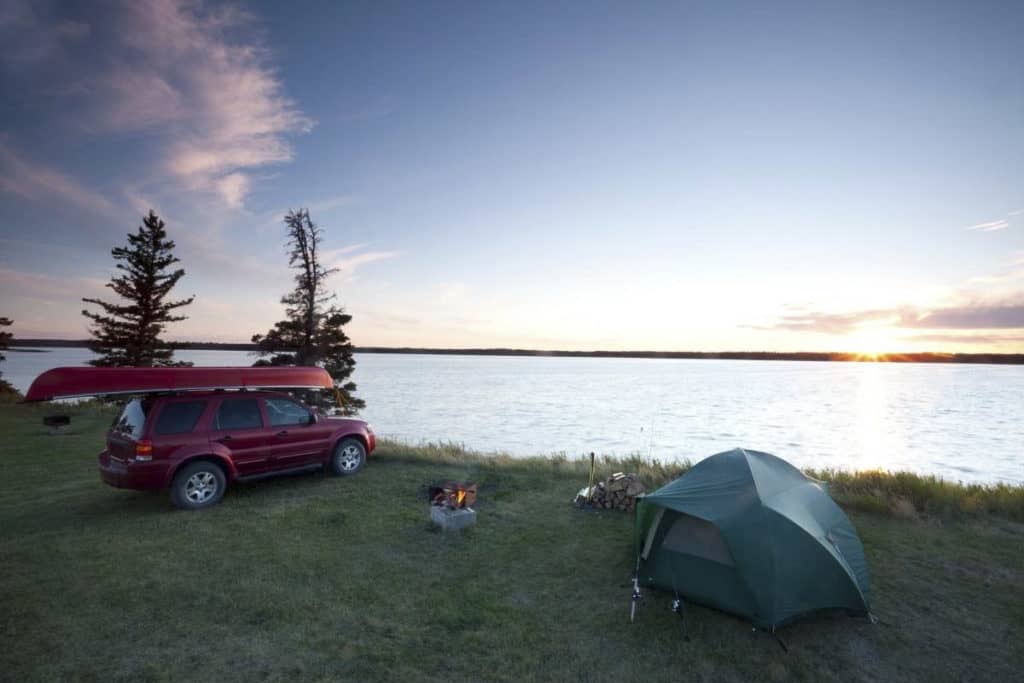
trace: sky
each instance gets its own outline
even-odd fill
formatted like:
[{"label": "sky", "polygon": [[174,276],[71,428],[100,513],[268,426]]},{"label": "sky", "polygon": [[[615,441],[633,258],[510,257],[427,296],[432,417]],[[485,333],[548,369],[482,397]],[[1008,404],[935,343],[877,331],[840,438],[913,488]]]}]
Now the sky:
[{"label": "sky", "polygon": [[282,216],[304,206],[325,232],[325,261],[339,270],[329,284],[353,319],[347,329],[356,346],[511,347],[535,349],[1024,352],[1024,8],[1021,2],[403,2],[225,2],[174,0],[110,0],[88,3],[6,0],[0,7],[0,312],[17,337],[85,338],[82,297],[115,297],[104,285],[114,271],[111,255],[151,207],[164,219],[186,273],[174,293],[197,298],[165,335],[178,340],[246,341],[282,317],[280,298],[291,286]]}]

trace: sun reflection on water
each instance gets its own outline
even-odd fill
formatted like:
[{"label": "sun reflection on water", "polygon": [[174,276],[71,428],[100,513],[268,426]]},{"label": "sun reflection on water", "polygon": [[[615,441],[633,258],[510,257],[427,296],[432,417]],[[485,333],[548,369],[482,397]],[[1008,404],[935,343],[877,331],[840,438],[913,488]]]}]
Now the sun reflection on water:
[{"label": "sun reflection on water", "polygon": [[886,375],[887,364],[862,363],[855,365],[857,378],[856,409],[856,430],[858,445],[856,462],[846,463],[846,467],[851,470],[886,469],[899,446],[888,409],[889,403],[889,388]]}]

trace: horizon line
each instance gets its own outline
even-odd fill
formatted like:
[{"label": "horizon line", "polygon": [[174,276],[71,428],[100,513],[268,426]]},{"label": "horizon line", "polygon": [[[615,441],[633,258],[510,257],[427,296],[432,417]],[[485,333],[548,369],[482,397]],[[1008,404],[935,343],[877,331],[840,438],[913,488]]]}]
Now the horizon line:
[{"label": "horizon line", "polygon": [[[353,353],[440,355],[476,355],[649,358],[682,359],[766,360],[834,361],[851,362],[972,362],[1024,364],[1024,353],[966,352],[892,352],[870,353],[841,351],[690,351],[616,350],[593,349],[589,350],[552,350],[505,347],[425,347],[353,346]],[[256,345],[250,342],[171,341],[164,346],[180,350],[217,350],[256,351]],[[18,345],[47,347],[88,348],[89,339],[43,338],[12,338],[8,343],[8,350],[16,351]]]}]

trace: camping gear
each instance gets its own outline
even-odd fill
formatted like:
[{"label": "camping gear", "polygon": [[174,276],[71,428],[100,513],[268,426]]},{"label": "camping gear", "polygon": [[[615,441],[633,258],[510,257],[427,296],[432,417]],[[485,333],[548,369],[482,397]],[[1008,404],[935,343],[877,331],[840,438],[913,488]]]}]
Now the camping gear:
[{"label": "camping gear", "polygon": [[869,574],[860,539],[848,518],[829,496],[822,482],[810,478],[784,460],[767,453],[738,448],[706,458],[681,477],[650,494],[638,498],[635,527],[638,584],[675,592],[690,600],[742,616],[762,628],[771,630],[815,610],[842,609],[854,615],[869,616]]},{"label": "camping gear", "polygon": [[45,401],[63,398],[124,394],[164,393],[185,391],[281,388],[333,389],[333,381],[325,369],[314,367],[164,367],[160,368],[94,367],[58,367],[44,372],[35,379],[25,395],[25,401]]},{"label": "camping gear", "polygon": [[596,470],[595,459],[595,453],[590,451],[590,459],[589,476],[586,497],[587,503],[592,502],[594,483]]}]

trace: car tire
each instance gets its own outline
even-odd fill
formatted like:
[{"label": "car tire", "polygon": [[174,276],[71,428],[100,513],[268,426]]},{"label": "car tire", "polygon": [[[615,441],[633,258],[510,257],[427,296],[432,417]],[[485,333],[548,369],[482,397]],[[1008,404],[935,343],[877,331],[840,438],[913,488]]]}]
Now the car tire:
[{"label": "car tire", "polygon": [[217,504],[223,497],[227,485],[227,481],[223,469],[218,465],[209,461],[197,461],[182,467],[176,474],[173,480],[170,493],[171,501],[175,507],[186,510],[195,510],[207,508]]},{"label": "car tire", "polygon": [[338,476],[351,476],[362,469],[366,460],[366,449],[360,440],[356,438],[345,438],[338,443],[331,457],[330,466],[332,473]]}]

